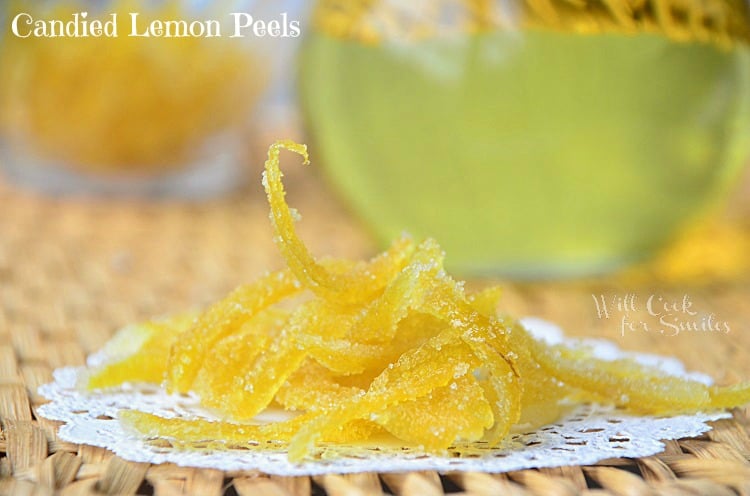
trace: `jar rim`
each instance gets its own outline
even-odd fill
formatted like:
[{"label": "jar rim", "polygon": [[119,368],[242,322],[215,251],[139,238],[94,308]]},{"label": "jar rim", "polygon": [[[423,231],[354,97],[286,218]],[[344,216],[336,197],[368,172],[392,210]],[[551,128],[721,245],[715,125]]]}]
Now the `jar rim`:
[{"label": "jar rim", "polygon": [[726,49],[738,43],[750,43],[750,8],[746,0],[519,0],[514,2],[506,0],[423,0],[419,2],[396,2],[385,0],[318,0],[311,23],[314,30],[332,37],[371,44],[397,40],[412,41],[501,30],[548,30],[581,34],[600,34],[611,33],[631,35],[646,33],[664,36],[674,41],[710,43]]}]

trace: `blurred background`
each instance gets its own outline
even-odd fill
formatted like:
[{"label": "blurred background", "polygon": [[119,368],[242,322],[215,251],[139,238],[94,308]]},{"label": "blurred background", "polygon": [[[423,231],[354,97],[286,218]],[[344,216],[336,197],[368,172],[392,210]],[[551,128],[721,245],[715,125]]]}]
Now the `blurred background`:
[{"label": "blurred background", "polygon": [[[282,263],[273,247],[260,175],[268,144],[286,136],[309,144],[313,168],[302,168],[292,155],[282,157],[289,202],[304,215],[298,228],[314,254],[359,258],[370,256],[403,230],[437,239],[447,252],[448,269],[474,286],[500,282],[507,289],[504,310],[516,315],[535,315],[556,321],[573,334],[599,334],[624,346],[677,354],[693,367],[731,381],[733,374],[746,374],[750,283],[750,75],[748,7],[742,0],[712,0],[679,9],[659,0],[641,2],[501,1],[313,1],[60,0],[3,3],[3,31],[0,43],[0,330],[24,353],[50,353],[61,363],[75,363],[99,347],[117,327],[133,321],[203,305]],[[38,19],[69,19],[83,11],[104,21],[117,12],[121,34],[116,38],[18,38],[8,28],[19,11]],[[139,12],[142,26],[154,20],[221,21],[222,37],[130,38],[128,13]],[[265,23],[300,21],[302,37],[231,37],[233,12],[244,12]],[[684,329],[676,334],[645,307],[650,296],[668,301],[690,300],[697,314],[674,311],[667,321]],[[635,302],[629,314],[617,306],[623,299]],[[601,315],[602,297],[612,311]]]}]

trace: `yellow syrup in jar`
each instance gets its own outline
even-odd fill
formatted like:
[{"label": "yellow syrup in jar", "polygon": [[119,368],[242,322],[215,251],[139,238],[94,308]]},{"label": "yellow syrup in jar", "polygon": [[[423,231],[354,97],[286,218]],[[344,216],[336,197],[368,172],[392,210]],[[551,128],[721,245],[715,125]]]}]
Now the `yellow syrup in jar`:
[{"label": "yellow syrup in jar", "polygon": [[330,177],[344,197],[384,242],[406,229],[418,236],[437,236],[451,255],[446,264],[468,273],[496,273],[524,277],[544,277],[604,271],[649,255],[683,225],[715,201],[746,158],[750,136],[750,60],[745,42],[747,35],[747,9],[739,2],[688,2],[692,9],[682,11],[659,1],[609,4],[605,2],[535,2],[519,2],[512,17],[494,2],[463,2],[467,9],[453,19],[435,1],[429,15],[399,12],[378,2],[355,2],[345,7],[321,1],[301,59],[301,92],[310,128]]}]

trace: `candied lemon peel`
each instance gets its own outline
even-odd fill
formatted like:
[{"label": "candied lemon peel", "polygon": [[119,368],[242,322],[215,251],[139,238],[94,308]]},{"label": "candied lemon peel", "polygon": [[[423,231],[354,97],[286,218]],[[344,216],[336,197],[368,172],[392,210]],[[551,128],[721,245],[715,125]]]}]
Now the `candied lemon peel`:
[{"label": "candied lemon peel", "polygon": [[[537,342],[520,324],[496,312],[501,291],[496,286],[473,294],[443,269],[444,253],[433,239],[417,242],[406,235],[395,241],[387,251],[367,262],[315,258],[295,233],[296,214],[286,203],[279,162],[282,149],[297,153],[309,162],[305,145],[280,140],[270,147],[263,177],[275,242],[289,267],[241,287],[197,316],[183,316],[129,327],[117,339],[135,338],[139,346],[127,354],[89,371],[85,385],[90,390],[112,388],[129,381],[160,382],[169,392],[197,392],[203,405],[214,410],[223,420],[164,418],[136,410],[122,410],[120,420],[144,437],[165,439],[176,446],[279,447],[287,448],[289,460],[298,461],[312,456],[320,443],[362,443],[381,436],[435,453],[460,443],[480,442],[494,446],[504,441],[514,425],[537,426],[557,420],[566,401],[603,401],[643,414],[675,414],[739,406],[750,402],[750,382],[722,388],[672,376],[627,359],[608,361],[595,358],[589,350]],[[271,406],[292,412],[287,420],[267,423],[253,422],[254,417]],[[290,310],[276,304],[305,292],[308,296]]]},{"label": "candied lemon peel", "polygon": [[[42,161],[56,162],[81,171],[106,174],[116,172],[138,173],[173,170],[202,159],[204,148],[224,135],[242,133],[248,116],[255,106],[268,81],[267,65],[253,44],[241,43],[229,37],[147,37],[126,35],[79,37],[17,37],[8,26],[0,36],[0,130],[10,143]],[[17,14],[25,13],[37,20],[68,20],[74,15],[118,15],[123,29],[132,12],[137,13],[144,27],[152,22],[187,20],[218,15],[224,2],[191,3],[180,0],[135,0],[30,2],[25,0],[0,1],[0,17],[9,24]]]},{"label": "candied lemon peel", "polygon": [[434,0],[414,8],[413,4],[372,0],[320,0],[313,11],[312,24],[315,29],[333,38],[352,40],[365,44],[374,44],[396,39],[417,40],[521,28],[573,33],[582,35],[601,34],[615,34],[630,35],[641,33],[663,36],[678,42],[712,43],[725,48],[739,42],[746,43],[750,40],[750,11],[743,0],[520,0],[513,2],[498,0]]}]

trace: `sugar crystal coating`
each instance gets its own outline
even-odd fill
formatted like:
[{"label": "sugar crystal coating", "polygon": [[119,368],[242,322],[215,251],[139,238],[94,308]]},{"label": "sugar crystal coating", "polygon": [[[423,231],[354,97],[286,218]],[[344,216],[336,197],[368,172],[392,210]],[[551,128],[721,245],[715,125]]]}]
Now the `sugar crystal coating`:
[{"label": "sugar crystal coating", "polygon": [[[530,428],[554,421],[561,413],[561,401],[606,401],[639,413],[671,414],[737,406],[750,402],[750,383],[721,388],[671,376],[629,360],[606,361],[594,357],[590,351],[538,342],[511,318],[497,314],[499,287],[468,294],[462,282],[454,281],[443,269],[444,253],[433,239],[417,242],[406,236],[395,241],[387,251],[368,262],[315,259],[295,233],[293,211],[286,205],[278,154],[285,148],[308,158],[305,146],[281,140],[270,147],[263,183],[268,197],[276,243],[289,267],[241,287],[196,318],[180,318],[133,327],[129,332],[140,337],[141,348],[128,355],[89,372],[88,389],[114,387],[128,381],[164,382],[169,391],[198,393],[203,405],[219,413],[225,420],[168,419],[137,411],[123,411],[119,419],[146,437],[162,438],[188,447],[199,443],[231,447],[284,446],[292,461],[311,456],[319,443],[352,443],[383,439],[436,452],[460,442],[502,443],[515,424]],[[252,419],[270,406],[288,410],[290,419],[261,424]],[[277,305],[301,293],[308,297],[291,309]]]}]

